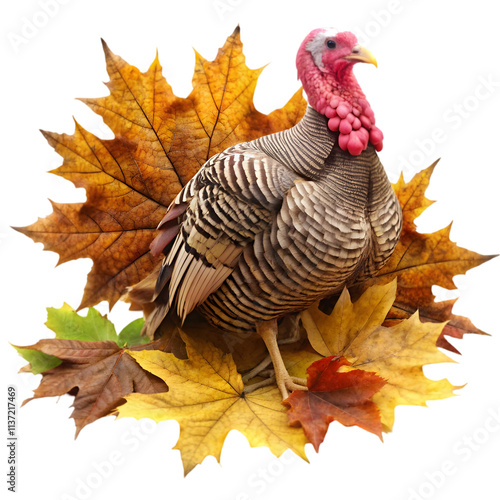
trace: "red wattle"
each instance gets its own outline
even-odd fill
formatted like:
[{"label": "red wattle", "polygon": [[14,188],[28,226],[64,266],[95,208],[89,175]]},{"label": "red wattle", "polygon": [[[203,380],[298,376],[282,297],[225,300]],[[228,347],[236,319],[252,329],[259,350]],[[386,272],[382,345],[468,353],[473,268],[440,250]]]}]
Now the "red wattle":
[{"label": "red wattle", "polygon": [[316,65],[304,42],[297,57],[297,68],[309,100],[309,104],[320,113],[328,118],[328,128],[335,132],[339,132],[339,146],[353,155],[360,155],[368,146],[370,141],[378,152],[383,148],[383,134],[375,125],[375,118],[374,113],[353,74],[350,66],[342,74],[332,71],[320,70]]}]

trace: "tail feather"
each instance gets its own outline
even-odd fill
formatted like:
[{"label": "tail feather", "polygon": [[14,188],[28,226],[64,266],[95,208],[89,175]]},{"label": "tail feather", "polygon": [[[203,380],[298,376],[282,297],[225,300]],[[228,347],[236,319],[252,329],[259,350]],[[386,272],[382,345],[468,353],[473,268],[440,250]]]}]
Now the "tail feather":
[{"label": "tail feather", "polygon": [[168,314],[170,309],[168,299],[163,302],[155,302],[155,307],[152,311],[147,317],[145,323],[141,332],[141,335],[144,335],[152,339],[160,337],[159,333],[160,327],[163,321]]},{"label": "tail feather", "polygon": [[123,301],[131,304],[131,310],[144,310],[145,314],[148,314],[148,308],[152,309],[156,282],[162,266],[158,264],[151,274],[135,285],[127,288],[126,292],[122,297]]},{"label": "tail feather", "polygon": [[[150,275],[137,284],[129,288],[123,298],[124,302],[130,302],[132,310],[143,310],[146,321],[140,335],[145,335],[151,339],[158,338],[160,325],[169,312],[169,284],[171,272],[171,266],[158,265]],[[171,323],[175,325],[176,321]]]},{"label": "tail feather", "polygon": [[157,257],[160,253],[164,252],[166,248],[179,232],[179,217],[183,216],[187,207],[187,203],[176,204],[175,201],[170,207],[158,226],[159,233],[150,245],[150,249],[153,256]]},{"label": "tail feather", "polygon": [[179,232],[180,226],[173,221],[167,226],[161,229],[158,235],[151,243],[150,246],[151,253],[155,258],[162,253]]},{"label": "tail feather", "polygon": [[157,277],[154,289],[154,293],[152,299],[154,302],[159,297],[164,289],[169,287],[167,286],[170,281],[172,274],[173,266],[162,265],[159,273]]}]

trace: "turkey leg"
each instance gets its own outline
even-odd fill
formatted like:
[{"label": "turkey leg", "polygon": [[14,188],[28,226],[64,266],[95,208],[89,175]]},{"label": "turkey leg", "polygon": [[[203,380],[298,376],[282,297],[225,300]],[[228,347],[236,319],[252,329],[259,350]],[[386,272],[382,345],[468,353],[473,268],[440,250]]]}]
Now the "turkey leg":
[{"label": "turkey leg", "polygon": [[277,341],[278,328],[276,319],[265,321],[257,325],[257,333],[263,340],[268,350],[275,372],[276,382],[281,393],[283,399],[287,398],[289,394],[288,391],[301,390],[306,390],[305,380],[295,378],[290,376],[286,368],[281,355]]}]

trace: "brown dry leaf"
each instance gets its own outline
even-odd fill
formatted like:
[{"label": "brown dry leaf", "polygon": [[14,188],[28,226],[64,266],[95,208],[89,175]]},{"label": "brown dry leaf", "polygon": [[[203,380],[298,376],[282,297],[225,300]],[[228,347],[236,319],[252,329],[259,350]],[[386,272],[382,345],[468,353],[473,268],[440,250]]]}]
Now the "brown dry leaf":
[{"label": "brown dry leaf", "polygon": [[58,357],[62,362],[59,366],[43,372],[43,377],[38,388],[34,391],[34,396],[23,403],[42,397],[60,396],[68,393],[75,396],[71,418],[75,419],[77,437],[83,427],[102,417],[110,414],[128,393],[138,392],[150,394],[169,390],[164,381],[152,374],[143,370],[130,353],[142,350],[156,350],[166,348],[165,339],[127,349],[121,348],[114,341],[81,341],[56,338],[41,340],[33,345],[22,348]]},{"label": "brown dry leaf", "polygon": [[116,55],[103,43],[109,77],[110,96],[94,99],[81,99],[100,116],[116,135],[113,140],[101,140],[76,123],[74,135],[43,132],[50,145],[64,158],[63,165],[52,172],[87,190],[86,203],[62,204],[53,203],[53,213],[29,226],[16,229],[60,255],[59,264],[78,258],[91,258],[93,262],[80,308],[107,301],[113,306],[128,286],[137,283],[152,271],[155,263],[149,251],[149,245],[156,233],[156,228],[173,198],[205,162],[210,157],[232,145],[293,126],[303,115],[306,104],[300,89],[283,108],[266,115],[257,111],[253,104],[253,95],[261,69],[251,70],[246,66],[238,28],[219,51],[214,61],[206,61],[197,52],[193,83],[193,90],[187,98],[177,98],[162,75],[162,69],[157,56],[147,72],[142,73]]},{"label": "brown dry leaf", "polygon": [[304,451],[306,439],[302,429],[289,427],[286,409],[281,403],[281,394],[276,386],[268,386],[247,394],[243,393],[243,381],[230,354],[225,354],[203,339],[195,340],[181,333],[186,344],[188,359],[182,360],[169,353],[154,351],[137,351],[129,353],[143,368],[163,380],[169,386],[169,392],[157,394],[131,394],[125,398],[127,402],[117,409],[118,417],[149,418],[157,421],[176,419],[180,426],[180,438],[175,448],[180,450],[186,474],[211,454],[219,461],[224,440],[231,429],[236,429],[246,436],[251,446],[268,446],[277,457],[289,448],[307,461]]},{"label": "brown dry leaf", "polygon": [[356,302],[352,303],[348,291],[344,289],[331,315],[323,314],[316,305],[302,313],[302,320],[313,348],[323,356],[343,356],[353,364],[348,370],[357,368],[375,373],[388,382],[374,395],[372,400],[380,409],[384,431],[391,431],[394,421],[394,410],[397,405],[418,405],[425,406],[426,401],[446,398],[452,396],[455,387],[446,380],[433,381],[425,377],[422,367],[427,364],[446,362],[453,362],[437,348],[436,342],[445,324],[430,322],[421,322],[416,313],[392,327],[381,326],[387,312],[391,307],[396,297],[396,279],[386,285],[369,287]]}]

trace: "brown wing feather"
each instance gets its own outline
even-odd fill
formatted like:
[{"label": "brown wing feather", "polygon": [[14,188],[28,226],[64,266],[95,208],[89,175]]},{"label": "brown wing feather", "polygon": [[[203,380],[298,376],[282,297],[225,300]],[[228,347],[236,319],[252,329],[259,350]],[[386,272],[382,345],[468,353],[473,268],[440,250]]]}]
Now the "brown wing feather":
[{"label": "brown wing feather", "polygon": [[[284,194],[299,177],[262,152],[245,149],[243,144],[218,155],[208,162],[177,196],[159,226],[161,232],[151,247],[158,255],[167,245],[171,245],[160,272],[155,291],[155,300],[158,304],[158,309],[152,317],[156,327],[170,309],[174,309],[182,321],[195,307],[204,302],[209,295],[219,288],[233,271],[244,248],[254,240],[256,235],[266,229],[271,222],[274,211],[279,210]],[[163,291],[168,285],[168,294]]]}]

